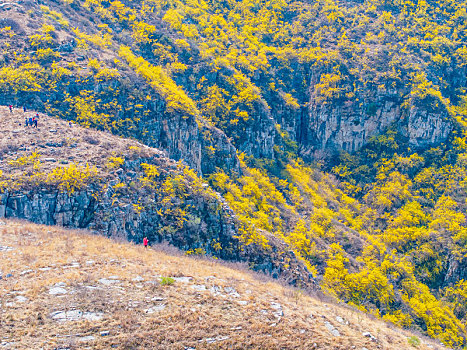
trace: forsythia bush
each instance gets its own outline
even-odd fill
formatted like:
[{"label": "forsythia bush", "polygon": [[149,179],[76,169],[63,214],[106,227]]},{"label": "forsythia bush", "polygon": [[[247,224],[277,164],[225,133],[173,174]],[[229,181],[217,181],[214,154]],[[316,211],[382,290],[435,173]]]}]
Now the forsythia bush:
[{"label": "forsythia bush", "polygon": [[82,189],[89,184],[89,183],[97,178],[98,172],[96,168],[88,165],[84,166],[76,165],[72,163],[66,167],[58,167],[53,170],[47,177],[47,182],[54,185],[59,187],[61,191],[65,191],[71,194],[78,190]]}]

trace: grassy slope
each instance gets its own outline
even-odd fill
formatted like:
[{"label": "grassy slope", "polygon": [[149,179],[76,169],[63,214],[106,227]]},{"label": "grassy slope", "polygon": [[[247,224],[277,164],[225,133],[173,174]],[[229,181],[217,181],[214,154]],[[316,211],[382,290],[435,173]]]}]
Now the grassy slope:
[{"label": "grassy slope", "polygon": [[[411,333],[394,329],[357,311],[331,304],[326,305],[322,301],[247,272],[242,268],[224,265],[212,260],[197,259],[181,256],[162,247],[146,250],[142,247],[90,235],[83,231],[69,231],[59,228],[6,220],[0,222],[0,269],[3,278],[0,282],[0,341],[6,349],[51,349],[56,347],[106,349],[113,347],[123,349],[145,348],[182,349],[189,347],[208,349],[230,348],[293,349],[400,349],[409,348],[407,340]],[[82,320],[58,322],[50,318],[52,312],[69,310],[102,313],[104,317],[97,321]],[[160,276],[192,277],[187,283],[177,280],[171,285],[160,285]],[[63,281],[67,294],[49,295],[50,288]],[[420,349],[443,348],[429,340],[423,340]],[[337,328],[341,336],[332,336],[326,326],[327,321]],[[116,279],[109,287],[98,281],[103,278]],[[281,305],[283,316],[278,318],[273,302]],[[147,308],[164,305],[161,311],[146,313]],[[378,339],[375,343],[362,332],[369,332]],[[27,298],[26,302],[18,302],[18,295]],[[100,336],[101,331],[110,331],[109,336]],[[339,322],[337,316],[344,318],[344,323]],[[217,338],[212,344],[208,338]]]},{"label": "grassy slope", "polygon": [[[0,141],[0,155],[2,159],[0,169],[7,175],[12,175],[19,170],[9,165],[8,161],[16,161],[19,157],[29,156],[34,152],[39,153],[40,168],[44,173],[61,165],[72,163],[83,166],[87,164],[94,166],[99,170],[99,175],[104,176],[109,170],[106,166],[109,157],[113,155],[125,156],[129,157],[134,156],[135,150],[144,152],[147,157],[156,155],[163,157],[163,153],[154,148],[147,147],[136,141],[119,137],[112,134],[91,129],[85,129],[74,124],[70,127],[67,121],[59,119],[40,113],[39,117],[38,128],[25,127],[25,117],[32,117],[36,115],[36,111],[29,111],[25,113],[19,108],[13,108],[13,114],[9,112],[8,107],[0,105],[0,129],[3,135]],[[167,167],[174,166],[175,162],[165,158]]]}]

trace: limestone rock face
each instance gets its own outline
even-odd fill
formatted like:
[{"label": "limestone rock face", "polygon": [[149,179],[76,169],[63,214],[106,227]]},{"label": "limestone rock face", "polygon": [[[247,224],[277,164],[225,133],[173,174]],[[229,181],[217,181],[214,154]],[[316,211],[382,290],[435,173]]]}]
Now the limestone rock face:
[{"label": "limestone rock face", "polygon": [[[0,212],[7,218],[19,218],[40,224],[55,225],[73,228],[86,228],[101,234],[112,237],[119,237],[140,243],[144,236],[149,236],[152,242],[165,240],[172,244],[186,250],[200,246],[208,245],[214,239],[223,242],[234,243],[235,226],[225,213],[216,213],[208,207],[209,203],[205,203],[200,199],[197,208],[202,214],[201,219],[196,223],[185,229],[162,236],[156,233],[164,219],[157,212],[157,208],[147,208],[140,213],[135,212],[131,204],[118,205],[112,204],[112,190],[100,191],[99,200],[95,200],[97,192],[89,189],[71,194],[43,190],[11,195],[6,192],[0,195]],[[226,258],[235,259],[234,252],[225,252]]]},{"label": "limestone rock face", "polygon": [[416,106],[412,106],[409,114],[407,126],[407,133],[410,144],[411,144],[417,147],[427,147],[445,141],[453,127],[447,114],[448,113],[430,113],[430,111],[424,110]]},{"label": "limestone rock face", "polygon": [[362,103],[355,101],[349,101],[334,104],[328,103],[320,103],[311,98],[307,113],[303,114],[300,122],[296,127],[296,135],[302,157],[309,160],[316,158],[326,157],[342,150],[352,153],[357,151],[365,145],[371,137],[384,133],[389,127],[393,127],[402,135],[406,137],[409,144],[416,148],[425,148],[445,141],[454,126],[447,111],[441,108],[435,109],[425,108],[415,104],[405,109],[401,107],[402,103],[395,95],[386,95],[367,100],[363,99]]},{"label": "limestone rock face", "polygon": [[[12,195],[6,192],[0,195],[0,218],[18,218],[41,224],[58,225],[70,228],[86,228],[95,233],[117,238],[125,239],[138,243],[142,242],[142,238],[148,236],[151,243],[166,242],[185,250],[202,247],[207,254],[214,255],[226,260],[243,261],[249,262],[255,270],[264,272],[271,275],[275,278],[282,277],[292,284],[300,283],[314,288],[313,278],[307,272],[306,268],[298,261],[293,252],[287,250],[283,243],[276,239],[271,240],[272,251],[263,251],[260,247],[248,246],[241,249],[237,237],[236,223],[233,217],[233,212],[226,206],[225,202],[217,203],[210,203],[202,199],[190,202],[196,207],[195,212],[199,213],[199,220],[193,222],[179,230],[165,231],[160,229],[162,225],[167,224],[167,219],[157,213],[158,207],[146,208],[140,213],[135,212],[130,204],[115,206],[112,200],[112,191],[99,192],[99,200],[95,200],[97,192],[90,190],[78,192],[71,194],[42,190]],[[211,245],[213,241],[219,242],[223,248],[216,252]],[[213,205],[222,207],[220,212],[213,209]],[[289,267],[283,268],[285,261]]]},{"label": "limestone rock face", "polygon": [[255,103],[255,113],[254,120],[244,134],[242,138],[236,145],[239,150],[249,155],[252,155],[257,158],[267,158],[272,159],[274,156],[273,150],[275,134],[275,121],[269,110],[267,104],[263,101],[260,103]]},{"label": "limestone rock face", "polygon": [[[198,184],[196,190],[191,190],[188,183],[182,200],[175,196],[166,197],[171,203],[163,202],[157,187],[179,171],[176,163],[160,157],[156,158],[141,158],[125,161],[124,166],[113,174],[114,178],[102,186],[97,183],[89,184],[85,189],[71,193],[64,192],[52,186],[41,186],[19,189],[14,192],[6,191],[0,194],[0,218],[18,218],[41,224],[87,229],[96,234],[141,243],[144,236],[148,237],[151,244],[162,242],[166,242],[186,251],[201,248],[207,254],[228,260],[249,262],[255,270],[266,272],[274,277],[283,277],[293,284],[300,282],[304,285],[313,286],[313,279],[308,274],[306,268],[282,242],[271,237],[270,242],[272,250],[254,245],[243,246],[238,237],[238,223],[233,212],[221,195]],[[134,189],[132,183],[141,176],[141,163],[147,161],[157,164],[161,174],[161,181],[153,191],[146,188]],[[181,222],[176,215],[168,215],[164,211],[170,206],[175,212],[179,210],[186,213],[184,218]],[[125,184],[126,191],[123,195],[115,189],[116,183]],[[140,203],[140,208],[136,209],[133,203]]]}]

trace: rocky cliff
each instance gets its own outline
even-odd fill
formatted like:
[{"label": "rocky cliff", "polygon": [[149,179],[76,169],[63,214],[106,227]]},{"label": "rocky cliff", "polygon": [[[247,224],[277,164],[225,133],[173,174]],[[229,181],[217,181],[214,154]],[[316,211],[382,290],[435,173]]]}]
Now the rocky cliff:
[{"label": "rocky cliff", "polygon": [[64,121],[41,114],[39,129],[30,129],[17,124],[27,115],[16,111],[12,114],[3,109],[8,117],[0,122],[5,135],[0,144],[2,160],[0,166],[0,217],[24,219],[36,223],[74,228],[85,228],[97,234],[141,243],[145,235],[152,242],[167,242],[183,250],[202,255],[206,254],[227,260],[246,261],[256,270],[287,279],[292,284],[300,283],[315,288],[311,276],[284,243],[271,237],[268,249],[257,244],[245,245],[238,233],[239,223],[230,207],[220,195],[212,190],[195,172],[179,162],[168,159],[164,153],[136,142],[116,137],[108,133],[86,130],[76,125],[70,126]]}]

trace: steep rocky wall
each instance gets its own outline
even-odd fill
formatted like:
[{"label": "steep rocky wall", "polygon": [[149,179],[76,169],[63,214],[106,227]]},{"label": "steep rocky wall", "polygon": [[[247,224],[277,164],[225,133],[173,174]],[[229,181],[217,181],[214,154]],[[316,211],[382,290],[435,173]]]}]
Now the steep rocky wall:
[{"label": "steep rocky wall", "polygon": [[167,241],[176,246],[186,250],[202,247],[210,254],[216,253],[212,250],[211,244],[213,240],[219,241],[226,249],[220,253],[221,257],[230,260],[239,260],[238,242],[233,238],[235,234],[235,226],[225,213],[217,212],[209,207],[209,203],[204,203],[198,208],[198,212],[204,212],[199,222],[190,225],[189,229],[180,230],[177,234],[159,235],[160,224],[167,220],[157,213],[157,208],[147,208],[140,213],[135,212],[131,204],[115,205],[111,190],[100,192],[87,190],[69,194],[57,191],[48,191],[44,190],[13,194],[5,193],[0,196],[0,217],[11,218],[19,218],[42,224],[78,228],[85,228],[99,234],[103,234],[110,237],[118,237],[141,243],[145,235],[153,242]]},{"label": "steep rocky wall", "polygon": [[372,99],[362,98],[344,102],[328,103],[321,103],[311,98],[307,113],[303,114],[301,121],[297,128],[297,140],[300,146],[300,154],[306,159],[310,160],[315,158],[327,157],[341,150],[351,153],[357,151],[367,143],[370,138],[385,132],[390,127],[395,127],[397,131],[407,138],[408,143],[414,148],[424,148],[444,142],[453,128],[452,119],[444,108],[433,110],[413,104],[407,108],[402,107],[402,101],[394,95],[387,95],[379,95]]},{"label": "steep rocky wall", "polygon": [[[167,242],[183,250],[202,248],[209,254],[226,260],[247,261],[254,270],[261,271],[271,275],[275,278],[282,277],[290,283],[315,288],[312,276],[285,245],[272,237],[270,242],[272,249],[263,250],[253,245],[242,247],[236,236],[236,226],[233,214],[225,202],[211,203],[205,201],[191,202],[200,214],[200,220],[193,222],[179,230],[161,232],[160,227],[168,220],[158,214],[158,208],[146,208],[140,213],[135,212],[131,204],[115,205],[110,190],[104,192],[82,191],[71,195],[55,191],[39,190],[25,193],[10,194],[7,192],[0,195],[0,218],[18,218],[41,224],[56,225],[72,228],[81,228],[88,229],[97,234],[102,234],[110,237],[126,239],[140,244],[146,235],[151,242]],[[211,242],[219,242],[223,249],[215,249]],[[220,211],[214,210],[213,205],[220,204]]]}]

